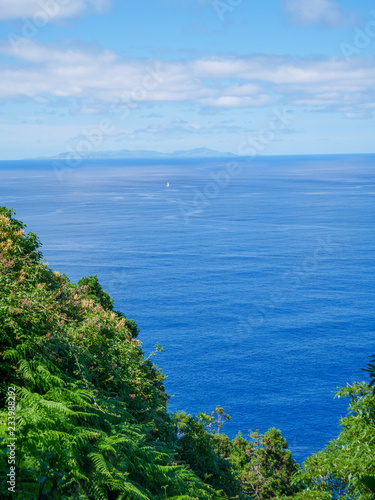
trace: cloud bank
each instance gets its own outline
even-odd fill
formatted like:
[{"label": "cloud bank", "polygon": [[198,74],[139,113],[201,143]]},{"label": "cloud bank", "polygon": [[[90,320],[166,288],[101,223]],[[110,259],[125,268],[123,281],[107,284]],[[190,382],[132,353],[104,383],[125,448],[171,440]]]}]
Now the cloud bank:
[{"label": "cloud bank", "polygon": [[82,112],[94,113],[124,107],[131,107],[143,102],[150,103],[186,102],[215,109],[261,107],[281,102],[291,105],[323,108],[342,112],[352,118],[370,115],[375,106],[375,61],[374,57],[363,58],[357,57],[347,58],[339,57],[301,58],[287,56],[265,55],[253,55],[237,57],[220,57],[200,58],[182,62],[121,57],[114,52],[85,45],[70,45],[66,48],[39,45],[26,39],[15,55],[10,44],[4,41],[0,46],[0,54],[13,57],[12,62],[1,65],[0,98],[9,100],[28,99],[39,102],[52,103],[62,99],[73,99],[78,102]]}]

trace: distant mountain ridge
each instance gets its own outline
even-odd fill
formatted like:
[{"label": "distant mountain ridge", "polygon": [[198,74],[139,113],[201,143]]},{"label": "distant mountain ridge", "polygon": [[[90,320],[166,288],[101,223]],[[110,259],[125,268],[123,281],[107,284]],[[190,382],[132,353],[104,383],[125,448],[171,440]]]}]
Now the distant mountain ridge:
[{"label": "distant mountain ridge", "polygon": [[[177,151],[170,153],[163,153],[155,151],[143,150],[129,150],[107,151],[98,151],[85,154],[81,154],[81,157],[85,159],[121,159],[152,158],[176,158],[221,157],[236,157],[236,154],[228,152],[221,152],[206,148],[197,148],[189,150]],[[40,157],[37,159],[62,159],[71,158],[72,154],[73,153],[66,152],[50,157]]]}]

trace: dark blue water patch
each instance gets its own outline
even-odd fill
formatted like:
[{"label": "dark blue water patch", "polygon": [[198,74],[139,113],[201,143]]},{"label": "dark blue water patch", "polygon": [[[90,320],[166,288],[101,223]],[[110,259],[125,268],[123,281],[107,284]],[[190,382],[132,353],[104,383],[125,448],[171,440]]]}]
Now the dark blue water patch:
[{"label": "dark blue water patch", "polygon": [[49,162],[0,162],[0,203],[16,209],[17,215],[44,243],[42,250],[50,265],[76,281],[83,275],[97,274],[104,287],[115,299],[115,306],[139,324],[145,354],[150,354],[156,341],[163,345],[165,351],[155,359],[167,376],[166,389],[171,394],[170,411],[209,412],[220,403],[232,417],[223,429],[233,438],[239,429],[246,435],[249,429],[280,428],[288,440],[295,457],[301,461],[310,453],[321,448],[339,432],[338,419],[346,413],[347,401],[333,398],[337,387],[365,378],[361,368],[368,362],[374,346],[375,262],[374,199],[375,191],[375,155],[317,156],[259,158],[251,162],[239,158],[242,171],[225,185],[214,188],[213,179],[223,177],[228,160],[84,161],[60,180]]}]

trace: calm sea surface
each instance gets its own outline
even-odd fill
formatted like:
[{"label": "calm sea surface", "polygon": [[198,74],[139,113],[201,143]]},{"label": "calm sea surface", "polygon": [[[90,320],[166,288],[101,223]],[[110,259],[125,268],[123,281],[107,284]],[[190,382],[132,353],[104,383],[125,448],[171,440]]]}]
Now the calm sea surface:
[{"label": "calm sea surface", "polygon": [[44,257],[52,268],[67,273],[72,282],[84,275],[97,274],[103,286],[116,300],[115,306],[139,324],[144,351],[148,355],[158,341],[165,349],[155,360],[167,376],[166,389],[171,396],[170,411],[184,410],[191,413],[210,411],[220,404],[233,417],[223,430],[233,437],[240,429],[246,436],[249,429],[265,431],[270,427],[280,428],[287,439],[295,458],[300,461],[338,434],[338,419],[345,414],[348,401],[334,398],[335,388],[366,377],[361,370],[375,351],[374,338],[375,264],[375,155],[322,156],[266,157],[236,164],[223,160],[124,160],[86,161],[67,169],[63,161],[54,169],[50,161],[0,162],[0,204],[16,209],[17,217],[42,239]]}]

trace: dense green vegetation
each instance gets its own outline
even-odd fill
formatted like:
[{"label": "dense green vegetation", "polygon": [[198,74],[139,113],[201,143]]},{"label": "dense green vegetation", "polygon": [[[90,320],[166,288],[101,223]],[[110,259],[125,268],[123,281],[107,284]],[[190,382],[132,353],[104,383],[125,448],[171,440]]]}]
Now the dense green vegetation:
[{"label": "dense green vegetation", "polygon": [[[342,429],[337,439],[330,442],[324,450],[314,454],[299,468],[279,430],[270,428],[264,435],[252,431],[247,440],[240,434],[232,441],[221,431],[229,417],[220,406],[210,415],[202,413],[197,416],[180,413],[170,416],[167,411],[168,396],[164,388],[164,376],[152,361],[143,354],[136,323],[113,309],[113,301],[94,276],[84,277],[76,284],[70,283],[67,277],[51,270],[43,261],[38,238],[32,233],[25,234],[23,224],[14,218],[10,210],[0,206],[0,438],[3,446],[0,455],[0,498],[35,499],[181,499],[252,499],[293,498],[297,499],[374,498],[375,468],[375,396],[371,386],[362,382],[345,387],[337,395],[350,398],[349,414],[341,421]],[[16,404],[15,437],[9,434],[9,387],[14,387]],[[16,494],[9,492],[10,454],[13,437],[15,441]],[[374,381],[375,367],[369,363],[367,370]]]}]

